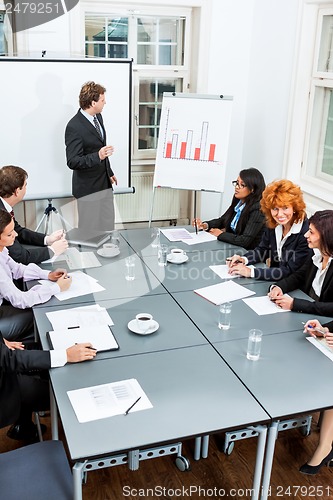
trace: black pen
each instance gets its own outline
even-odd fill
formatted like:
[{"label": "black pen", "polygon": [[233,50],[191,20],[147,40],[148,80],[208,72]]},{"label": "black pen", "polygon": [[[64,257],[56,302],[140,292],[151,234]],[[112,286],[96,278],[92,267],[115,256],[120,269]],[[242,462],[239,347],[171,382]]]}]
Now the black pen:
[{"label": "black pen", "polygon": [[[86,346],[86,348],[97,351],[97,349],[91,346]],[[75,345],[78,345],[78,343],[75,343]]]},{"label": "black pen", "polygon": [[[237,263],[241,264],[242,262],[243,261],[237,260],[233,262],[236,264],[239,264]],[[228,262],[232,261],[232,258],[226,258],[227,263]]]},{"label": "black pen", "polygon": [[195,226],[196,234],[198,234],[198,231],[197,222],[195,218]]},{"label": "black pen", "polygon": [[73,329],[80,328],[79,324],[78,326],[70,326],[66,328],[68,329]]},{"label": "black pen", "polygon": [[138,403],[141,398],[141,395],[125,412],[124,415],[126,416],[133,407]]}]

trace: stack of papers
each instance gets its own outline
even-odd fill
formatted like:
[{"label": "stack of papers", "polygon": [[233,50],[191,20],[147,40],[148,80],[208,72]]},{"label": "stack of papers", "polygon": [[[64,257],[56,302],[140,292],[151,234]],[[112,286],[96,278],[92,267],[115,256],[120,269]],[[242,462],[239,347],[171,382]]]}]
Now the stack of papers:
[{"label": "stack of papers", "polygon": [[153,407],[147,396],[136,379],[130,379],[122,381],[85,388],[77,390],[69,391],[67,393],[79,422],[83,423],[122,414],[127,415],[133,412],[148,409]]},{"label": "stack of papers", "polygon": [[[76,271],[70,274],[72,278],[72,282],[69,290],[57,293],[55,296],[58,300],[62,301],[71,298],[88,294],[94,293],[105,290],[105,288],[98,284],[97,280],[89,276],[81,271]],[[47,280],[40,280],[40,283],[47,282]]]},{"label": "stack of papers", "polygon": [[114,324],[106,309],[97,304],[87,306],[83,306],[72,308],[48,312],[45,314],[51,323],[54,330],[63,329],[64,324],[68,328],[78,326],[83,327],[88,326],[92,327],[94,326],[107,325],[111,326]]},{"label": "stack of papers", "polygon": [[229,266],[227,265],[213,265],[208,267],[214,272],[222,279],[232,279],[240,276],[236,274],[236,275],[229,274]]},{"label": "stack of papers", "polygon": [[277,306],[275,302],[271,301],[267,295],[262,297],[246,298],[242,300],[254,311],[259,315],[266,315],[270,314],[286,312],[290,312],[289,310],[283,309]]},{"label": "stack of papers", "polygon": [[51,259],[42,262],[46,264],[65,260],[70,270],[79,269],[92,268],[101,266],[101,264],[96,256],[93,252],[81,252],[76,248],[70,246],[65,252],[58,256],[54,255]]},{"label": "stack of papers", "polygon": [[246,297],[250,296],[255,294],[255,292],[249,290],[233,281],[227,281],[225,282],[194,290],[194,292],[216,305],[219,305],[225,302],[229,302]]},{"label": "stack of papers", "polygon": [[325,338],[317,338],[311,336],[305,338],[323,353],[323,354],[333,361],[333,351],[328,345],[325,340]]},{"label": "stack of papers", "polygon": [[99,351],[97,352],[118,349],[119,347],[108,325],[101,325],[103,326],[87,327],[71,327],[48,332],[48,338],[52,349],[66,349],[76,344],[90,342],[93,348]]},{"label": "stack of papers", "polygon": [[181,241],[189,239],[193,238],[192,237],[191,233],[189,233],[186,229],[182,228],[173,228],[171,229],[160,229],[160,232],[164,234],[168,240],[172,242],[177,241]]}]

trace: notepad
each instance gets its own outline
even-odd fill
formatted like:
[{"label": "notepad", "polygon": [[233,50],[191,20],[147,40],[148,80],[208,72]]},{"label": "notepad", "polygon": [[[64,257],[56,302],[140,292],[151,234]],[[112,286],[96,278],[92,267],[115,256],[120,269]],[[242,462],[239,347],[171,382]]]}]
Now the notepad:
[{"label": "notepad", "polygon": [[194,292],[216,305],[219,305],[225,302],[229,302],[256,294],[253,292],[231,280],[225,282],[194,290]]},{"label": "notepad", "polygon": [[76,328],[74,327],[58,330],[48,332],[47,335],[50,345],[52,349],[67,349],[75,344],[89,342],[98,352],[111,350],[115,350],[119,348],[118,344],[109,326],[107,325],[100,325],[102,326],[88,327],[80,327]]}]

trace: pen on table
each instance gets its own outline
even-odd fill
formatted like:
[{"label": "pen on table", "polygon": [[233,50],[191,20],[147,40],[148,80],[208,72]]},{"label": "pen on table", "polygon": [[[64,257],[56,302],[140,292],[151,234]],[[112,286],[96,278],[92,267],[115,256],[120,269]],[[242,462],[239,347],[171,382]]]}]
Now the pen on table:
[{"label": "pen on table", "polygon": [[[235,263],[233,264],[240,264],[243,262],[239,260],[237,260],[233,262]],[[232,258],[226,258],[227,263],[228,262],[231,262],[232,260]]]},{"label": "pen on table", "polygon": [[[97,349],[91,346],[86,346],[86,348],[97,351]],[[75,343],[75,345],[78,345],[78,343]]]},{"label": "pen on table", "polygon": [[195,218],[195,228],[196,234],[198,234],[198,230],[197,221]]},{"label": "pen on table", "polygon": [[79,324],[78,326],[70,326],[66,328],[68,329],[73,329],[80,328]]},{"label": "pen on table", "polygon": [[136,401],[125,411],[124,415],[127,415],[132,408],[138,403],[141,398],[141,397],[142,396],[138,397]]},{"label": "pen on table", "polygon": [[[312,330],[322,334],[324,336],[326,335],[326,331],[324,331],[324,330],[317,327],[314,327],[310,325],[309,325],[306,327],[312,329]],[[301,323],[304,325],[307,323],[303,322]]]}]

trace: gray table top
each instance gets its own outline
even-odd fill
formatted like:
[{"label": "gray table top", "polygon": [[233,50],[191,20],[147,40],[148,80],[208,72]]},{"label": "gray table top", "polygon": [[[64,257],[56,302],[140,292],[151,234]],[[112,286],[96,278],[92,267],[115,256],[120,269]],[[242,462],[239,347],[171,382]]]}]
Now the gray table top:
[{"label": "gray table top", "polygon": [[[105,360],[97,362],[88,362],[51,370],[51,379],[71,456],[74,460],[135,449],[144,448],[161,443],[172,442],[186,438],[244,426],[254,423],[262,423],[270,421],[266,413],[212,347],[205,345]],[[152,409],[112,417],[86,423],[79,423],[67,395],[66,391],[129,379],[136,378],[153,405]]]},{"label": "gray table top", "polygon": [[[245,253],[246,250],[234,245],[216,240],[209,242],[201,243],[193,245],[188,245],[180,241],[178,242],[170,242],[168,238],[162,233],[160,235],[160,243],[168,245],[170,248],[181,248],[188,253],[203,251],[213,251],[228,248],[231,256],[235,253],[241,254]],[[144,256],[155,255],[157,250],[151,246],[152,238],[151,239],[152,229],[150,228],[141,228],[139,229],[122,230],[121,234],[124,238],[134,250]],[[195,229],[191,226],[184,226],[189,232],[194,233]],[[160,229],[172,229],[172,226],[168,227],[163,227]]]},{"label": "gray table top", "polygon": [[217,350],[233,370],[273,419],[308,413],[333,406],[332,386],[333,362],[306,340],[306,335],[299,331],[295,331],[273,335],[265,336],[262,341],[261,355],[258,361],[251,361],[246,359],[247,339],[242,339],[215,344]]},{"label": "gray table top", "polygon": [[[231,322],[230,329],[223,331],[218,328],[218,307],[192,291],[186,291],[172,294],[174,298],[211,343],[227,341],[243,338],[247,338],[249,329],[254,328],[261,329],[265,335],[291,331],[302,331],[303,327],[302,322],[306,322],[310,318],[308,314],[291,312],[287,312],[260,316],[249,307],[243,300],[232,301]],[[246,288],[256,292],[256,296],[262,296],[267,294],[269,282],[258,282],[256,283],[248,283]],[[304,293],[298,290],[290,293],[291,296],[304,297],[308,298]],[[330,318],[318,315],[318,319],[324,323],[330,320]]]},{"label": "gray table top", "polygon": [[[118,350],[98,353],[96,359],[104,359],[162,350],[174,349],[183,347],[206,344],[207,340],[188,317],[168,294],[137,297],[131,300],[113,299],[106,301],[98,301],[99,306],[106,307],[114,323],[111,328],[119,346]],[[152,314],[154,318],[159,324],[159,329],[154,333],[147,335],[139,335],[129,330],[128,322],[141,312],[147,312]],[[52,326],[45,312],[76,307],[72,305],[63,306],[47,307],[34,309],[34,315],[40,338],[44,349],[50,348],[46,335],[48,331],[52,330]]]}]

